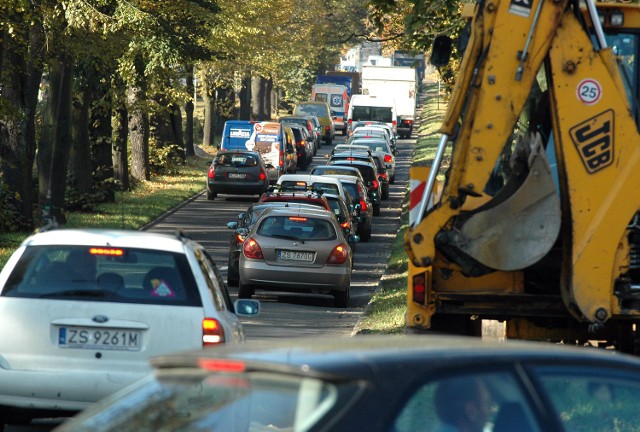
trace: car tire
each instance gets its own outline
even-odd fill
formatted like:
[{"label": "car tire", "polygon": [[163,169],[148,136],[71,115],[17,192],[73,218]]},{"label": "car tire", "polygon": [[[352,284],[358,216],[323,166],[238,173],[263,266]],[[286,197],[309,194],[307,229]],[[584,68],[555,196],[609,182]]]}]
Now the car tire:
[{"label": "car tire", "polygon": [[395,180],[395,175],[393,176],[389,179],[389,184],[394,184]]},{"label": "car tire", "polygon": [[238,286],[238,298],[241,299],[251,299],[253,295],[255,292],[255,290],[249,286],[239,283]]},{"label": "car tire", "polygon": [[231,266],[229,265],[228,269],[227,280],[227,285],[230,286],[238,286],[239,284],[239,275],[235,272],[231,270]]},{"label": "car tire", "polygon": [[335,307],[340,308],[347,308],[349,303],[350,297],[350,287],[347,287],[347,289],[343,291],[334,290],[333,293],[334,299],[334,303]]},{"label": "car tire", "polygon": [[380,204],[373,204],[373,215],[375,216],[379,216],[380,214]]},{"label": "car tire", "polygon": [[207,200],[214,200],[217,195],[217,194],[209,192],[207,192]]},{"label": "car tire", "polygon": [[387,188],[383,191],[382,195],[382,199],[384,200],[387,200],[389,197],[389,189]]}]

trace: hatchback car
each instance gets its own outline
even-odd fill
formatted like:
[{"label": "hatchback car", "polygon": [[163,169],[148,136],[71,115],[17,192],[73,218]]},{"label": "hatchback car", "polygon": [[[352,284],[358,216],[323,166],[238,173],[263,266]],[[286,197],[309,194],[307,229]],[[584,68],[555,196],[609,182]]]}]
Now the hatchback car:
[{"label": "hatchback car", "polygon": [[312,162],[313,156],[313,143],[312,139],[303,126],[296,123],[291,123],[283,122],[290,127],[294,134],[296,145],[297,157],[296,168],[305,171],[310,163]]},{"label": "hatchback car", "polygon": [[313,136],[315,141],[314,150],[314,156],[318,150],[317,149],[321,148],[322,144],[322,137],[323,129],[320,121],[317,116],[313,115],[307,115],[306,117],[312,124],[314,132]]},{"label": "hatchback car", "polygon": [[376,165],[369,162],[354,160],[336,160],[330,163],[337,166],[350,166],[355,167],[360,170],[362,176],[365,180],[365,184],[367,188],[369,198],[373,208],[373,215],[377,217],[380,213],[381,197],[381,185],[379,180]]},{"label": "hatchback car", "polygon": [[308,175],[300,174],[282,176],[278,181],[277,185],[279,185],[286,190],[315,190],[321,193],[335,193],[345,198],[345,192],[340,181],[326,176]]},{"label": "hatchback car", "polygon": [[249,195],[255,194],[259,195],[265,192],[269,185],[269,180],[266,166],[262,158],[258,152],[237,150],[239,151],[221,151],[217,153],[209,167],[207,179],[207,200],[213,200],[218,194]]},{"label": "hatchback car", "polygon": [[395,180],[396,161],[394,157],[398,154],[398,150],[393,150],[386,140],[382,140],[367,136],[358,136],[356,135],[350,143],[357,146],[365,146],[372,152],[382,153],[386,169],[389,176],[389,183],[393,184]]},{"label": "hatchback car", "polygon": [[359,241],[357,236],[344,237],[342,230],[333,214],[319,210],[315,211],[279,208],[266,210],[256,223],[243,244],[243,252],[240,258],[240,280],[238,298],[250,298],[257,289],[296,292],[319,292],[333,295],[336,307],[346,308],[349,303],[352,262],[352,251],[347,243]]},{"label": "hatchback car", "polygon": [[311,144],[310,148],[313,150],[313,155],[317,154],[318,142],[321,142],[321,129],[318,118],[314,116],[283,116],[277,120],[281,123],[292,123],[297,124],[302,126],[306,129],[308,134],[310,138]]},{"label": "hatchback car", "polygon": [[43,417],[65,416],[82,409],[145,375],[149,370],[147,361],[150,356],[213,345],[240,343],[244,340],[243,326],[235,315],[257,310],[258,303],[234,307],[216,264],[202,246],[182,235],[170,235],[138,231],[86,229],[55,229],[37,233],[26,239],[10,258],[0,274],[0,425]]},{"label": "hatchback car", "polygon": [[312,115],[318,118],[323,128],[322,139],[325,142],[329,145],[331,145],[335,137],[335,124],[333,120],[329,104],[325,102],[313,101],[308,101],[306,102],[301,102],[296,104],[293,114],[297,116],[304,115]]},{"label": "hatchback car", "polygon": [[[339,195],[326,193],[324,195],[327,199],[338,222],[343,231],[345,238],[349,238],[350,235],[357,233],[360,219],[359,214],[359,209],[354,206],[348,193],[346,195],[346,199]],[[354,253],[356,249],[356,242],[350,242],[348,243]]]},{"label": "hatchback car", "polygon": [[260,202],[251,204],[247,210],[238,214],[237,220],[231,221],[226,224],[227,228],[234,230],[234,232],[230,239],[228,260],[227,283],[230,286],[237,286],[239,281],[239,258],[242,251],[242,244],[248,235],[249,231],[253,226],[259,217],[266,209],[275,207],[306,208],[316,209],[320,207],[312,204],[295,203],[284,201],[272,201],[268,202]]},{"label": "hatchback car", "polygon": [[356,211],[358,218],[358,223],[357,232],[362,242],[368,242],[371,236],[372,231],[373,211],[373,207],[368,196],[367,188],[362,180],[357,177],[349,175],[332,175],[327,176],[337,178],[341,181],[343,188],[350,197]]},{"label": "hatchback car", "polygon": [[343,175],[354,176],[360,179],[364,184],[364,179],[362,175],[358,169],[353,167],[330,165],[320,165],[312,168],[310,175]]},{"label": "hatchback car", "polygon": [[504,342],[461,337],[426,335],[366,335],[353,337],[322,337],[251,341],[241,348],[230,347],[164,356],[153,360],[155,373],[127,390],[102,402],[61,427],[59,431],[100,432],[139,430],[221,430],[233,432],[250,430],[416,432],[475,430],[497,432],[630,431],[638,427],[637,401],[640,397],[640,359],[626,355],[613,355],[608,351],[538,343]]},{"label": "hatchback car", "polygon": [[258,199],[260,203],[272,202],[303,203],[320,207],[328,211],[332,211],[326,199],[320,192],[312,190],[287,190],[280,187],[280,185],[277,185],[266,192]]}]

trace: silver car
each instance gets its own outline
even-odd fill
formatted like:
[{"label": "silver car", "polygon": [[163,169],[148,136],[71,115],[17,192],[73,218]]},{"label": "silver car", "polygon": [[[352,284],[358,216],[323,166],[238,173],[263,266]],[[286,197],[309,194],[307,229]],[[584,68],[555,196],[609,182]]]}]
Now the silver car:
[{"label": "silver car", "polygon": [[239,265],[240,280],[238,298],[249,298],[259,289],[294,292],[319,292],[333,295],[336,307],[347,308],[349,300],[353,255],[348,243],[359,241],[358,235],[346,237],[332,213],[321,209],[317,210],[274,208],[265,211],[253,227],[244,243]]}]

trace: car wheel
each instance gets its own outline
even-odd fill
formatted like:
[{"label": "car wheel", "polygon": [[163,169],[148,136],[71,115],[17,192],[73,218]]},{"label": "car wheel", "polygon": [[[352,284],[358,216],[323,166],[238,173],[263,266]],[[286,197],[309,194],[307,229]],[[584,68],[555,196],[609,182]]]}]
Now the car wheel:
[{"label": "car wheel", "polygon": [[207,200],[214,200],[217,195],[217,194],[209,192],[207,192]]},{"label": "car wheel", "polygon": [[254,289],[248,286],[241,283],[239,283],[238,296],[239,299],[251,299],[255,291]]},{"label": "car wheel", "polygon": [[338,290],[333,291],[334,301],[334,303],[335,307],[342,308],[347,308],[348,306],[349,301],[350,297],[350,287],[347,287],[346,290],[342,291],[338,291]]},{"label": "car wheel", "polygon": [[389,181],[390,184],[394,184],[395,180],[395,175],[391,177]]},{"label": "car wheel", "polygon": [[382,198],[383,200],[387,200],[389,197],[389,189],[387,188],[386,187],[382,194]]},{"label": "car wheel", "polygon": [[380,214],[380,204],[373,204],[373,215],[375,216],[379,216]]},{"label": "car wheel", "polygon": [[231,265],[229,265],[228,270],[227,281],[227,285],[230,286],[238,286],[239,282],[239,276],[237,272],[233,271]]}]

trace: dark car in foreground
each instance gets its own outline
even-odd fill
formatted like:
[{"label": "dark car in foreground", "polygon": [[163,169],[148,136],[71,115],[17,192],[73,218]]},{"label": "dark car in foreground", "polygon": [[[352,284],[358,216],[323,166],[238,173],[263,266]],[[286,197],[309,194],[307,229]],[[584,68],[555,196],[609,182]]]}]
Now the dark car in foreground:
[{"label": "dark car in foreground", "polygon": [[471,338],[417,335],[365,335],[359,336],[250,341],[239,349],[223,347],[159,357],[151,361],[156,373],[127,390],[105,400],[60,427],[58,431],[95,432],[143,430],[306,431],[365,431],[372,432],[459,431],[458,424],[473,423],[482,430],[496,432],[625,431],[638,430],[637,400],[640,396],[640,359],[593,348],[572,348],[544,343],[500,342]]},{"label": "dark car in foreground", "polygon": [[212,200],[219,194],[246,195],[259,195],[263,193],[268,189],[269,183],[266,166],[262,158],[258,152],[239,150],[232,151],[220,151],[217,153],[209,167],[207,179],[207,199]]}]

